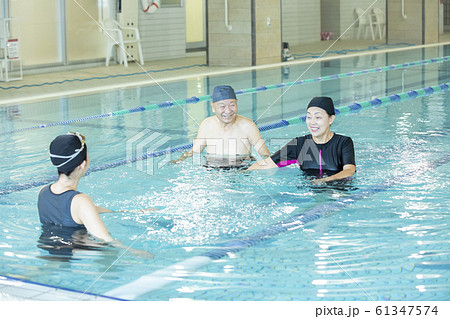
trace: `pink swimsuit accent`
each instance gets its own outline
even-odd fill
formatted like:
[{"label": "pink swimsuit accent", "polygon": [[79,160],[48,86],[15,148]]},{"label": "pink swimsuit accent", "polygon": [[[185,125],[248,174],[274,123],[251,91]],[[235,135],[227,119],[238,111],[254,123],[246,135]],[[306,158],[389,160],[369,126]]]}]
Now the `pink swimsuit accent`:
[{"label": "pink swimsuit accent", "polygon": [[320,172],[319,173],[321,177],[323,175],[322,168],[322,154],[321,156],[322,150],[319,150],[319,168]]},{"label": "pink swimsuit accent", "polygon": [[278,163],[277,164],[278,167],[283,167],[288,166],[292,164],[296,164],[297,163],[298,165],[298,161],[296,160],[289,160],[287,161],[282,161]]}]

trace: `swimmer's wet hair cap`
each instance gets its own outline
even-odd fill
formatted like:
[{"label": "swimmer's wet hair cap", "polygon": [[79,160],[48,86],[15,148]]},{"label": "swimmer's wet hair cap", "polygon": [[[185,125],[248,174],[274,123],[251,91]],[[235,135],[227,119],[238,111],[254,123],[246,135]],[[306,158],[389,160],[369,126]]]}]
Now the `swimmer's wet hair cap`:
[{"label": "swimmer's wet hair cap", "polygon": [[335,115],[335,110],[333,100],[329,97],[314,97],[310,102],[308,105],[307,109],[311,107],[317,107],[321,108],[326,111],[328,115]]},{"label": "swimmer's wet hair cap", "polygon": [[71,172],[78,166],[86,159],[87,147],[84,142],[84,138],[81,134],[77,133],[69,133],[67,134],[58,136],[51,142],[50,147],[50,156],[52,163],[59,171],[63,173],[67,173]]},{"label": "swimmer's wet hair cap", "polygon": [[230,86],[225,85],[215,86],[213,93],[212,98],[213,103],[223,100],[232,99],[236,99],[236,95],[234,89]]}]

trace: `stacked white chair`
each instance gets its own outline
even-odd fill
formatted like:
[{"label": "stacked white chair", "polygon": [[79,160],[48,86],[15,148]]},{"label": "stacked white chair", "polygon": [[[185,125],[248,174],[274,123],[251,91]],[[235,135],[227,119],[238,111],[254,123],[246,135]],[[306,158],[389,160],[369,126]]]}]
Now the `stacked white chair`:
[{"label": "stacked white chair", "polygon": [[[138,49],[140,64],[144,66],[144,62],[140,38],[138,29],[133,27],[124,27],[120,25],[120,23],[115,20],[111,19],[104,19],[102,27],[104,32],[107,38],[106,59],[106,66],[108,66],[110,60],[113,55],[113,50],[116,44],[119,46],[119,62],[124,64],[125,67],[128,67],[127,49],[126,45],[137,45]],[[131,37],[124,39],[124,32],[127,32],[127,30],[133,31],[128,33]]]},{"label": "stacked white chair", "polygon": [[376,8],[373,8],[372,12],[374,19],[375,32],[375,36],[376,38],[378,33],[379,38],[382,39],[385,37],[385,32],[386,22],[385,13],[379,8],[374,7]]},{"label": "stacked white chair", "polygon": [[368,13],[364,14],[364,10],[360,8],[356,8],[355,11],[356,18],[358,19],[358,24],[357,37],[358,41],[360,39],[363,32],[364,32],[364,39],[368,39],[368,34],[370,31],[373,41],[375,38],[374,33],[373,31],[371,18]]}]

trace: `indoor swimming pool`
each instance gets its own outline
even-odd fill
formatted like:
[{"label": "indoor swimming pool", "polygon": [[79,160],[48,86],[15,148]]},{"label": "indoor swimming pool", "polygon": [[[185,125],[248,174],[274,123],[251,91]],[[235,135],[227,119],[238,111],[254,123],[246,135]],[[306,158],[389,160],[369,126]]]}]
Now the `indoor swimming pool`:
[{"label": "indoor swimming pool", "polygon": [[[450,234],[449,230],[450,118],[450,62],[442,58],[450,55],[447,46],[398,52],[370,54],[309,64],[286,64],[281,66],[140,87],[0,107],[0,171],[0,277],[126,300],[297,300],[301,301],[384,300],[450,300]],[[294,137],[307,134],[307,128],[301,119],[306,113],[306,105],[313,96],[331,96],[340,112],[331,128],[333,132],[350,136],[355,144],[357,174],[350,180],[317,187],[294,166],[264,171],[222,170],[203,167],[204,159],[188,160],[180,164],[169,164],[190,146],[202,119],[213,115],[207,97],[215,86],[228,83],[238,92],[238,113],[256,121],[272,154]],[[81,132],[86,137],[91,163],[89,174],[82,179],[78,189],[92,197],[96,204],[113,210],[158,207],[158,211],[102,214],[102,219],[112,235],[123,243],[153,253],[154,259],[143,259],[118,249],[97,243],[87,235],[42,230],[36,205],[39,188],[55,180],[56,172],[48,159],[48,145],[54,137],[69,132]]]}]

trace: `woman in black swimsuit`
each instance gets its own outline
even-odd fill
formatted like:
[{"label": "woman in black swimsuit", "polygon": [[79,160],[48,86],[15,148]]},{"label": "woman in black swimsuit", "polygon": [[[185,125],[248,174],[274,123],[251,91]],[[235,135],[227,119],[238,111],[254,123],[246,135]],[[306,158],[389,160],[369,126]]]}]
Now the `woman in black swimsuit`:
[{"label": "woman in black swimsuit", "polygon": [[325,182],[342,179],[352,176],[356,171],[354,148],[352,138],[331,132],[330,127],[335,118],[335,113],[333,100],[328,97],[315,97],[310,102],[307,108],[306,124],[311,134],[295,138],[288,143],[281,149],[269,157],[252,165],[248,170],[265,169],[285,166],[297,163],[304,172],[318,176],[316,183]]}]

